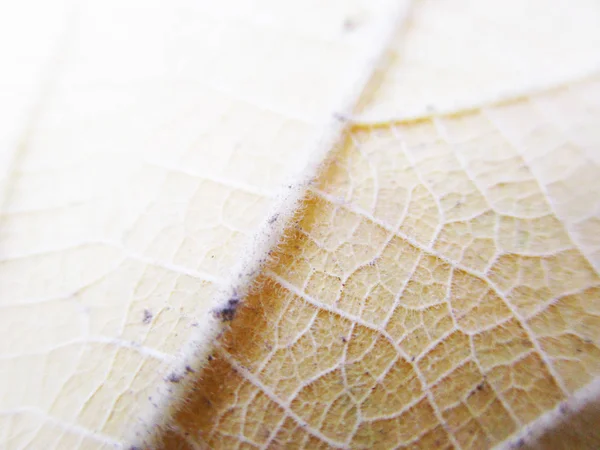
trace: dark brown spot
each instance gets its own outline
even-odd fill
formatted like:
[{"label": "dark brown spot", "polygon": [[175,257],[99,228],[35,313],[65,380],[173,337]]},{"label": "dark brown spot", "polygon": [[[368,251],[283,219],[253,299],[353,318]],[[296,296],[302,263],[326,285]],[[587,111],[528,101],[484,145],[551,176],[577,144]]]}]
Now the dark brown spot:
[{"label": "dark brown spot", "polygon": [[226,306],[220,309],[215,311],[214,315],[220,319],[224,322],[228,322],[232,321],[235,317],[240,301],[239,297],[235,293],[228,301]]},{"label": "dark brown spot", "polygon": [[235,313],[236,313],[235,309],[231,308],[225,308],[218,310],[215,314],[217,318],[218,318],[223,322],[231,322],[235,317]]},{"label": "dark brown spot", "polygon": [[340,122],[344,123],[348,121],[348,117],[345,115],[341,113],[336,112],[332,114],[334,118],[335,119]]},{"label": "dark brown spot", "polygon": [[149,324],[152,320],[153,316],[152,312],[148,309],[144,309],[143,314],[143,318],[142,322],[145,324]]},{"label": "dark brown spot", "polygon": [[173,372],[168,375],[167,380],[168,381],[173,383],[177,383],[181,381],[183,377],[180,375],[174,372]]},{"label": "dark brown spot", "polygon": [[350,17],[349,17],[344,20],[342,27],[345,32],[351,32],[355,30],[358,26],[359,24],[357,20]]}]

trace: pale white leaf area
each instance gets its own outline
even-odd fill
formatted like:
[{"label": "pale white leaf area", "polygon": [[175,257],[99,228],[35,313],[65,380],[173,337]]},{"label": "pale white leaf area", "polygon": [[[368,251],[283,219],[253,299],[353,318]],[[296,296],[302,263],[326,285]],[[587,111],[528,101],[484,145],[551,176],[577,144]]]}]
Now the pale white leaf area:
[{"label": "pale white leaf area", "polygon": [[[269,0],[51,0],[0,1],[0,449],[189,448],[484,448],[539,444],[597,399],[600,365],[600,7],[596,1],[342,0],[297,2]],[[227,316],[231,299],[244,306]]]}]

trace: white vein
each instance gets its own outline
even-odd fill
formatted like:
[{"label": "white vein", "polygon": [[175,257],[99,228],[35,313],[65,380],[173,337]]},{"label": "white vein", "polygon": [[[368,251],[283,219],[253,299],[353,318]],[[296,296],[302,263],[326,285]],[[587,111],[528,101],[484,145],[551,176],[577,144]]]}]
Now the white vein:
[{"label": "white vein", "polygon": [[[549,357],[543,350],[535,334],[524,317],[519,312],[510,301],[508,301],[501,291],[489,279],[489,283],[493,288],[499,297],[517,320],[526,333],[543,362],[561,390],[564,396],[568,396],[569,392],[565,385],[563,380],[555,369]],[[472,174],[468,168],[466,163],[460,152],[455,152],[455,155],[465,173],[478,189],[483,192],[476,178]],[[445,139],[448,144],[452,146],[451,142],[448,138],[447,133],[442,123],[438,120],[433,120],[441,135]],[[547,192],[543,191],[547,195]]]},{"label": "white vein", "polygon": [[0,410],[0,415],[12,416],[22,414],[30,414],[39,416],[45,419],[47,423],[51,424],[67,432],[86,437],[107,445],[111,446],[116,449],[120,449],[124,448],[123,444],[107,435],[95,431],[91,431],[84,427],[74,424],[66,422],[49,415],[42,411],[32,407],[20,407],[14,409]]},{"label": "white vein", "polygon": [[394,348],[398,355],[404,358],[405,361],[412,365],[413,369],[422,385],[422,389],[435,413],[439,423],[445,430],[454,447],[460,449],[461,447],[449,428],[433,396],[431,389],[428,388],[428,384],[424,376],[421,372],[417,365],[412,362],[410,357],[406,353],[385,330],[381,330],[360,318],[323,303],[309,296],[273,272],[267,271],[267,274],[287,289],[303,299],[308,303],[322,310],[325,310],[340,316],[349,321],[363,326],[371,330],[385,338]]},{"label": "white vein", "polygon": [[145,164],[152,167],[185,175],[205,181],[209,181],[231,189],[246,192],[261,197],[272,199],[276,197],[277,193],[276,191],[272,191],[261,187],[244,183],[238,180],[223,178],[203,172],[192,170],[188,167],[179,167],[167,164],[163,162],[153,162],[146,159]]},{"label": "white vein", "polygon": [[343,443],[333,440],[312,427],[303,419],[299,416],[291,409],[289,404],[281,401],[277,395],[267,386],[262,383],[262,382],[243,366],[236,361],[228,352],[221,347],[219,347],[221,354],[233,368],[249,382],[262,391],[265,395],[285,412],[285,414],[297,423],[304,430],[316,438],[334,447],[339,448],[343,448]]},{"label": "white vein", "polygon": [[112,337],[100,336],[86,336],[62,342],[54,345],[47,349],[41,349],[35,352],[21,352],[13,354],[5,353],[0,355],[0,360],[6,360],[24,358],[28,356],[41,355],[63,348],[76,345],[97,344],[103,344],[133,350],[141,355],[165,362],[170,362],[174,357],[168,354],[152,348],[144,346],[144,345],[135,341],[131,341]]}]

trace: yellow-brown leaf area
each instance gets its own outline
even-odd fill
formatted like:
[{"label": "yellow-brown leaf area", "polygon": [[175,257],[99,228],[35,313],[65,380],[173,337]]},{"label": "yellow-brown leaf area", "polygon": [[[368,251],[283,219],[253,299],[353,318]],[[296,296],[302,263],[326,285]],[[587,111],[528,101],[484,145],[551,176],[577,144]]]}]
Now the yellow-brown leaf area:
[{"label": "yellow-brown leaf area", "polygon": [[530,443],[523,440],[517,440],[515,446],[520,446],[520,450],[562,450],[585,449],[596,449],[600,448],[600,430],[598,430],[598,423],[600,423],[600,408],[597,403],[591,402],[578,411],[564,411],[568,414],[567,418],[556,426],[546,429],[539,438]]},{"label": "yellow-brown leaf area", "polygon": [[306,197],[300,213],[291,221],[286,237],[256,281],[256,285],[219,341],[174,422],[177,432],[164,437],[164,448],[177,448],[186,441],[210,448],[376,448],[481,449],[500,443],[600,374],[600,285],[598,252],[600,173],[597,149],[600,112],[589,107],[585,100],[600,94],[599,80],[588,80],[578,85],[456,115],[431,117],[416,121],[353,126]]}]

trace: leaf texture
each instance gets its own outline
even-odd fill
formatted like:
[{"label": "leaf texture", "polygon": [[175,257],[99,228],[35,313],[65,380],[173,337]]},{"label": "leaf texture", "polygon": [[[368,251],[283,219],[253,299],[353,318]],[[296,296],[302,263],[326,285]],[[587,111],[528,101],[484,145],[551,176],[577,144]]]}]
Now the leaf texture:
[{"label": "leaf texture", "polygon": [[[598,168],[583,148],[571,142],[545,111],[586,108],[586,101],[598,95],[598,78],[534,96],[453,115],[376,125],[353,125],[345,142],[306,199],[296,223],[258,281],[257,292],[247,299],[243,312],[220,341],[191,398],[178,417],[178,426],[210,448],[295,447],[391,448],[400,446],[426,448],[489,448],[505,439],[591,382],[600,370],[600,326],[598,260],[589,243],[598,235],[597,222],[577,188],[586,179],[585,188],[598,193]],[[577,127],[594,127],[600,116],[589,115]]]},{"label": "leaf texture", "polygon": [[[598,8],[593,2],[514,2],[416,1],[404,27],[397,24],[409,4],[390,2],[308,2],[293,9],[279,2],[155,2],[147,9],[132,1],[83,3],[71,11],[67,37],[55,38],[59,64],[48,64],[46,54],[31,56],[37,67],[49,67],[45,76],[25,81],[39,97],[17,98],[21,116],[7,133],[1,234],[0,355],[0,438],[7,448],[111,448],[132,444],[155,448],[489,448],[495,445],[555,445],[572,429],[594,416],[585,401],[596,395],[600,363],[600,102]],[[223,308],[240,297],[241,306],[224,315]],[[322,158],[317,178],[305,185]]]},{"label": "leaf texture", "polygon": [[[283,190],[290,190],[312,158],[314,147],[337,120],[331,116],[354,88],[373,52],[372,44],[389,20],[390,2],[308,3],[293,15],[276,2],[251,3],[146,2],[122,1],[55,4],[37,35],[35,23],[17,35],[31,39],[21,56],[7,44],[6,57],[15,62],[2,78],[3,91],[15,93],[2,115],[16,114],[3,131],[2,167],[3,205],[1,226],[0,299],[0,374],[0,440],[5,448],[98,448],[127,446],[141,420],[147,422],[170,393],[157,392],[158,386],[173,380],[172,365],[186,343],[211,334],[212,313],[219,292],[229,290],[235,267],[263,225],[271,223],[269,213]],[[6,23],[22,24],[36,3],[25,3],[18,10],[6,5]],[[370,20],[352,34],[344,32],[344,21],[366,14]]]}]

